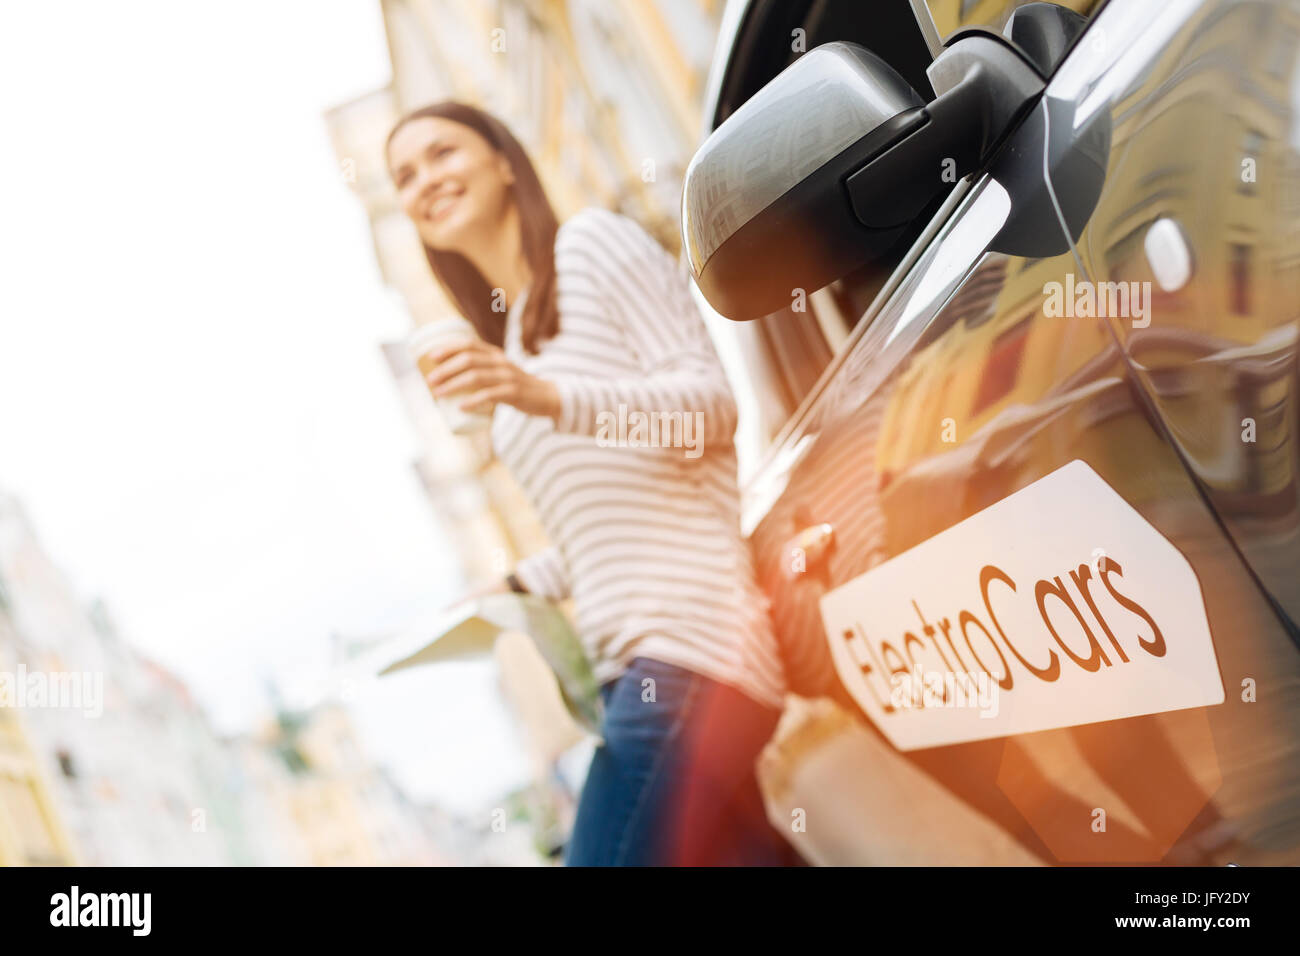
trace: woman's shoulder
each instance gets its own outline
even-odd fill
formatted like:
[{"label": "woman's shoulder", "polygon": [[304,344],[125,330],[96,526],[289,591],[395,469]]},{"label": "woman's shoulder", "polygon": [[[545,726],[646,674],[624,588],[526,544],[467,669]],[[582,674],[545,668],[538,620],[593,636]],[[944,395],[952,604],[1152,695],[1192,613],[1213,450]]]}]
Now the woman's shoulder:
[{"label": "woman's shoulder", "polygon": [[597,238],[612,231],[626,231],[640,228],[633,220],[619,213],[597,206],[584,207],[559,225],[558,238],[580,239]]},{"label": "woman's shoulder", "polygon": [[636,261],[663,251],[656,241],[634,220],[621,214],[598,207],[588,207],[573,215],[562,223],[557,233],[556,248],[557,256],[563,252],[576,252],[598,261],[612,264],[622,261]]}]

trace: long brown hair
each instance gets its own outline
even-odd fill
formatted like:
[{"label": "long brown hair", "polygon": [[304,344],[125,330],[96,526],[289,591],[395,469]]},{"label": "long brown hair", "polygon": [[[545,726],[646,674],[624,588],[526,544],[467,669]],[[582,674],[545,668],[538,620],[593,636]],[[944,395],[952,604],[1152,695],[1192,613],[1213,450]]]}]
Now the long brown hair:
[{"label": "long brown hair", "polygon": [[[385,152],[397,131],[412,120],[435,117],[455,122],[474,130],[507,160],[515,179],[509,190],[519,213],[522,252],[532,275],[530,288],[521,316],[521,341],[528,353],[536,353],[539,344],[559,332],[559,319],[555,291],[554,243],[559,223],[538,176],[522,145],[500,120],[475,107],[451,100],[419,108],[401,118],[387,137]],[[482,339],[500,347],[504,339],[504,313],[492,310],[493,294],[486,280],[469,260],[457,252],[435,249],[425,244],[425,254],[436,278],[463,316],[473,324]]]}]

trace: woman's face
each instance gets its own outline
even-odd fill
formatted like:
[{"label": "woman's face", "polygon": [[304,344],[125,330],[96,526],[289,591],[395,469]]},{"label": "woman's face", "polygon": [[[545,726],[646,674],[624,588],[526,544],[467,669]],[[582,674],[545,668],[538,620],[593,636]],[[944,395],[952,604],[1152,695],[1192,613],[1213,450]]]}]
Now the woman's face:
[{"label": "woman's face", "polygon": [[510,187],[514,180],[506,158],[475,131],[459,123],[441,118],[426,117],[407,122],[396,131],[389,144],[389,166],[402,210],[411,218],[425,244],[441,250],[461,251],[501,226],[511,202]]}]

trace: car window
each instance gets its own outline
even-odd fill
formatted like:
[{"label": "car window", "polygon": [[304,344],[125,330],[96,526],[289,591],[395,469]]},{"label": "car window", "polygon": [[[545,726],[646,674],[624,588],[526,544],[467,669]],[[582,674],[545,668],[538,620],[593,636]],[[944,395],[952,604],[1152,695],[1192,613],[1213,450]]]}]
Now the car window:
[{"label": "car window", "polygon": [[[945,39],[956,30],[971,27],[982,27],[1000,31],[1015,9],[1038,0],[925,0],[940,37]],[[1053,0],[1056,4],[1089,16],[1102,5],[1100,0]]]}]

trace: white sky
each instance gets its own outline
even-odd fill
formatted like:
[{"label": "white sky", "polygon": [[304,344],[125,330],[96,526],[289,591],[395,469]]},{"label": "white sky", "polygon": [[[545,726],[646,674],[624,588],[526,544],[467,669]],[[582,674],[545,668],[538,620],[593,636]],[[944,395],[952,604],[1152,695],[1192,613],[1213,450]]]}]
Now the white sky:
[{"label": "white sky", "polygon": [[[264,680],[310,684],[327,664],[328,635],[376,636],[460,593],[456,556],[442,540],[410,467],[416,446],[377,346],[407,323],[379,282],[363,211],[341,179],[322,118],[323,110],[387,83],[389,70],[377,1],[242,0],[214,5],[170,2],[5,4],[0,13],[0,460],[0,486],[23,499],[47,548],[85,596],[102,595],[127,639],[183,677],[223,729],[238,729],[265,712]],[[520,780],[524,765],[516,734],[502,708],[490,664],[431,669],[363,689],[356,710],[369,742],[416,792],[464,810]]]}]

